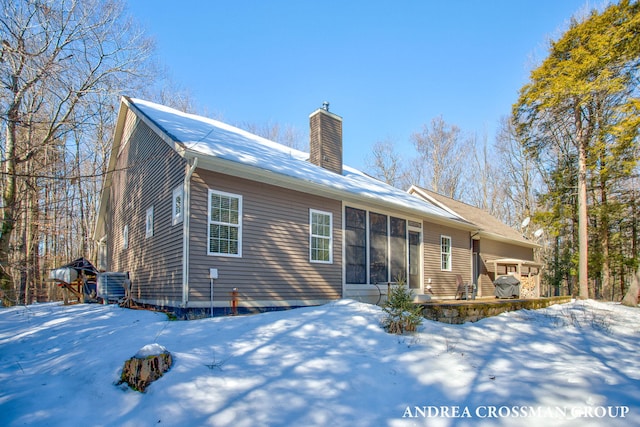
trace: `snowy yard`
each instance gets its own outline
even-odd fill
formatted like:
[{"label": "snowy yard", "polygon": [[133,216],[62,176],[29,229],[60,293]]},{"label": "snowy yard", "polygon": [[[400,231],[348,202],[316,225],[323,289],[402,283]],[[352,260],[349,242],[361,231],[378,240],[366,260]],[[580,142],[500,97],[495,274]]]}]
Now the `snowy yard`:
[{"label": "snowy yard", "polygon": [[[556,426],[640,426],[640,310],[592,301],[576,302],[537,311],[517,311],[465,325],[449,325],[426,321],[416,335],[392,336],[380,329],[381,309],[346,299],[323,306],[243,317],[229,317],[189,321],[168,321],[164,314],[122,309],[116,306],[44,304],[0,309],[0,425],[93,426],[326,426]],[[174,355],[174,367],[143,394],[116,385],[124,361],[134,355],[142,346],[158,342]]]}]

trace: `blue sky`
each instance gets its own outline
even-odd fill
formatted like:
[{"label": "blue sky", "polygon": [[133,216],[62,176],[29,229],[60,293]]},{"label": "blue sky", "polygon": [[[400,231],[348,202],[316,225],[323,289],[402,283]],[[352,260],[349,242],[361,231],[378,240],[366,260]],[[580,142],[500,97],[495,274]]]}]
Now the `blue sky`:
[{"label": "blue sky", "polygon": [[446,122],[460,127],[466,135],[488,136],[491,143],[501,116],[508,115],[535,62],[544,59],[548,40],[559,36],[571,16],[594,3],[583,0],[407,1],[261,1],[129,0],[129,11],[156,41],[158,58],[169,70],[174,80],[192,92],[199,110],[229,123],[249,122],[257,124],[276,123],[293,126],[308,135],[308,115],[329,100],[331,111],[343,117],[344,162],[362,169],[375,141],[392,140],[405,159],[412,155],[411,134],[418,131],[433,118],[441,115]]}]

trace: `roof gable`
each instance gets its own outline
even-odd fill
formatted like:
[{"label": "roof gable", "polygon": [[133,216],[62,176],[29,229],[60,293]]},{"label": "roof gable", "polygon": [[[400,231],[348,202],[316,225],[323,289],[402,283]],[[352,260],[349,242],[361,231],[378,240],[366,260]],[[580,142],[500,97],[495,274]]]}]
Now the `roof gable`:
[{"label": "roof gable", "polygon": [[480,233],[485,237],[492,240],[507,240],[522,246],[533,247],[538,247],[539,245],[526,238],[516,230],[501,221],[484,210],[468,204],[450,198],[429,190],[413,185],[409,192],[437,204],[442,208],[478,226]]}]

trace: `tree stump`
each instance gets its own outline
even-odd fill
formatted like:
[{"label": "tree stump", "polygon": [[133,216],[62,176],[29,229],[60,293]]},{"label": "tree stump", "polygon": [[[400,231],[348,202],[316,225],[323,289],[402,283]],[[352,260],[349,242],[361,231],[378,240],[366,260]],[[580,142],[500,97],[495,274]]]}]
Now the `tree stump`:
[{"label": "tree stump", "polygon": [[133,389],[137,391],[144,392],[151,383],[161,377],[172,367],[172,356],[164,347],[158,344],[151,344],[145,346],[133,357],[125,362],[122,372],[119,384],[127,383]]},{"label": "tree stump", "polygon": [[640,267],[639,267],[628,290],[621,303],[623,305],[631,307],[637,307],[639,301],[640,289]]}]

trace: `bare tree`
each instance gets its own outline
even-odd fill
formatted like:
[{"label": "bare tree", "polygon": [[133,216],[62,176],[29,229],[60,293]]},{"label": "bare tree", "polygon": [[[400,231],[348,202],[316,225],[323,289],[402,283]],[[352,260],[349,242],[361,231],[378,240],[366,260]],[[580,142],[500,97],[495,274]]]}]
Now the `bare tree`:
[{"label": "bare tree", "polygon": [[539,174],[534,162],[526,152],[521,142],[518,138],[514,124],[510,117],[503,117],[500,122],[500,126],[496,138],[497,165],[499,165],[500,173],[504,178],[501,182],[502,191],[505,196],[504,204],[505,208],[501,217],[507,224],[518,225],[525,218],[531,216],[535,208],[536,201],[535,192],[542,184]]},{"label": "bare tree", "polygon": [[372,171],[372,175],[390,185],[400,188],[406,185],[405,179],[405,175],[402,169],[402,160],[400,156],[395,150],[393,141],[389,139],[377,142],[373,145],[371,155],[366,158],[367,168]]},{"label": "bare tree", "polygon": [[[81,207],[87,200],[87,190],[75,186],[83,177],[81,156],[88,141],[101,132],[110,134],[102,120],[108,115],[114,116],[118,94],[133,89],[133,82],[142,82],[144,66],[153,47],[151,43],[124,13],[124,6],[120,1],[78,0],[29,1],[23,0],[0,0],[3,12],[0,16],[0,103],[6,131],[2,143],[2,222],[0,240],[0,286],[7,291],[12,285],[11,265],[18,267],[13,271],[33,268],[33,261],[16,255],[16,250],[37,258],[43,246],[39,236],[45,221],[43,204],[54,201],[44,197],[56,180],[69,180],[60,196],[67,199],[66,209],[74,209],[67,204],[74,201]],[[26,301],[25,282],[21,281],[20,297],[15,299]],[[85,234],[90,224],[84,217]],[[17,236],[15,230],[23,230],[23,236]],[[85,172],[94,176],[96,170]]]},{"label": "bare tree", "polygon": [[473,151],[473,160],[471,168],[473,179],[469,179],[466,200],[471,204],[489,212],[490,214],[507,222],[510,210],[506,207],[507,195],[505,192],[505,176],[504,171],[505,165],[497,156],[493,147],[489,145],[486,133],[482,138],[482,143],[478,143],[476,135],[472,137],[473,143],[470,145],[476,148]]},{"label": "bare tree", "polygon": [[279,143],[298,150],[305,150],[309,145],[304,143],[305,138],[303,132],[291,125],[282,125],[276,122],[276,123],[259,124],[248,122],[241,122],[236,126],[254,134],[275,142]]},{"label": "bare tree", "polygon": [[419,162],[423,164],[425,174],[419,182],[421,186],[428,186],[431,190],[452,198],[460,198],[463,189],[462,185],[466,180],[465,175],[471,160],[471,140],[463,138],[460,128],[455,125],[449,125],[440,116],[433,119],[430,126],[424,125],[422,131],[413,134],[411,138],[418,155]]}]

